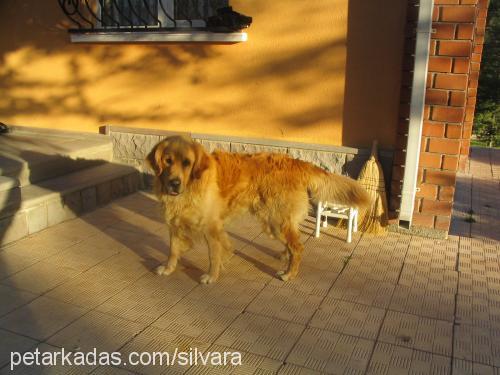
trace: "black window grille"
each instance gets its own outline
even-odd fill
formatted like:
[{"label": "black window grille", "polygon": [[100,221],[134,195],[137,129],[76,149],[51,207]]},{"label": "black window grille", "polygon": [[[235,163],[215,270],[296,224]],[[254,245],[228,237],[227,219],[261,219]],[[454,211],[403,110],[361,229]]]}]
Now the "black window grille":
[{"label": "black window grille", "polygon": [[[211,20],[219,14],[221,9],[235,13],[230,15],[229,22],[235,24],[238,17],[242,17],[242,28],[248,27],[251,22],[251,17],[247,17],[232,11],[229,5],[229,0],[58,0],[63,11],[75,26],[69,30],[75,32],[101,31],[148,30],[161,30],[182,28],[205,29],[210,25]],[[222,17],[227,17],[227,11]]]}]

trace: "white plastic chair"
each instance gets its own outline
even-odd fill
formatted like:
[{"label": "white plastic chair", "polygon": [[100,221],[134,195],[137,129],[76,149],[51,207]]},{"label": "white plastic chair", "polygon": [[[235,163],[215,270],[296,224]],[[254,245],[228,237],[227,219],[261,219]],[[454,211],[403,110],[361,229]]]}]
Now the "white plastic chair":
[{"label": "white plastic chair", "polygon": [[357,208],[326,202],[319,201],[318,204],[316,220],[316,229],[315,236],[319,238],[320,232],[320,223],[323,227],[327,227],[327,221],[328,217],[332,217],[347,220],[347,242],[351,244],[352,238],[352,233],[357,232],[358,228],[358,212]]}]

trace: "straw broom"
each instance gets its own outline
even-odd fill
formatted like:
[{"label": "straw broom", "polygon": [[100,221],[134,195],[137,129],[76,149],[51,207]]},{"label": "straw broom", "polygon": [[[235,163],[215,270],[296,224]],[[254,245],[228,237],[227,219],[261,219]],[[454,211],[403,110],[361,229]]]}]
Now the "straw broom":
[{"label": "straw broom", "polygon": [[384,177],[382,167],[378,160],[377,141],[374,141],[370,158],[365,163],[359,175],[358,180],[367,191],[370,196],[371,205],[359,212],[360,222],[358,226],[360,230],[368,233],[379,234],[386,233],[388,222],[388,208]]}]

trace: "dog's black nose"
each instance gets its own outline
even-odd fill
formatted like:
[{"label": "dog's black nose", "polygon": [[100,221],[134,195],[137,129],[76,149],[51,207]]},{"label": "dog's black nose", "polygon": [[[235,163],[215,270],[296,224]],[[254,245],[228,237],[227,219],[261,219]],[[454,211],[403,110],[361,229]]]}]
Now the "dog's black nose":
[{"label": "dog's black nose", "polygon": [[169,181],[169,185],[173,188],[178,188],[180,186],[181,182],[179,178],[174,178]]}]

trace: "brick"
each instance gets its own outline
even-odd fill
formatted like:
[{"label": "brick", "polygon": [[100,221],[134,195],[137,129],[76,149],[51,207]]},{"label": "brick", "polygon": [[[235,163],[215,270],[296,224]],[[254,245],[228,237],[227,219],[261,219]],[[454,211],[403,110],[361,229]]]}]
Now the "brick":
[{"label": "brick", "polygon": [[449,104],[452,106],[458,106],[462,107],[465,106],[466,102],[466,95],[464,91],[452,91],[450,94],[450,99]]},{"label": "brick", "polygon": [[420,153],[425,152],[427,150],[428,138],[426,137],[421,137],[421,142]]},{"label": "brick", "polygon": [[430,56],[435,56],[437,52],[437,44],[436,40],[431,40],[429,48],[429,52]]},{"label": "brick", "polygon": [[422,198],[437,199],[438,187],[437,185],[427,184],[424,183],[419,186],[419,191],[417,191],[416,196]]},{"label": "brick", "polygon": [[456,171],[458,167],[458,156],[445,155],[443,156],[442,169],[445,170],[449,170]]},{"label": "brick", "polygon": [[467,168],[468,162],[468,157],[465,155],[460,155],[459,158],[459,166],[458,170],[461,172],[465,172]]},{"label": "brick", "polygon": [[425,103],[430,105],[434,104],[439,105],[446,105],[448,102],[448,92],[443,90],[439,90],[427,89],[426,92],[425,99]]},{"label": "brick", "polygon": [[467,6],[444,6],[441,8],[439,20],[446,22],[474,22],[475,16],[475,7]]},{"label": "brick", "polygon": [[470,70],[473,72],[479,72],[480,70],[480,63],[476,62],[471,62]]},{"label": "brick", "polygon": [[483,55],[476,53],[472,53],[471,58],[471,62],[475,62],[480,63],[481,61],[481,56]]},{"label": "brick", "polygon": [[421,226],[431,228],[435,227],[434,226],[435,215],[422,214],[420,213],[414,213],[412,219],[412,225]]},{"label": "brick", "polygon": [[463,121],[465,112],[464,108],[457,107],[435,106],[433,108],[431,119],[435,121],[443,121],[448,122],[459,123]]},{"label": "brick", "polygon": [[431,88],[433,84],[434,78],[434,74],[432,73],[428,73],[427,75],[426,84],[426,88]]},{"label": "brick", "polygon": [[455,187],[451,186],[441,186],[439,189],[439,200],[444,201],[448,201],[452,203],[455,190]]},{"label": "brick", "polygon": [[477,95],[477,88],[468,88],[467,92],[467,96],[470,97],[476,97]]},{"label": "brick", "polygon": [[468,155],[469,154],[470,144],[470,140],[464,139],[463,139],[461,143],[461,147],[460,154],[464,155]]},{"label": "brick", "polygon": [[434,184],[442,186],[455,186],[456,176],[455,172],[435,170],[426,170],[424,175],[424,179],[425,183]]},{"label": "brick", "polygon": [[443,137],[445,133],[445,124],[443,123],[437,123],[425,121],[424,122],[423,124],[422,135],[432,137]]},{"label": "brick", "polygon": [[467,89],[467,83],[468,79],[467,75],[461,74],[455,74],[437,73],[434,84],[434,88],[442,89],[463,90]]},{"label": "brick", "polygon": [[432,17],[432,21],[435,22],[439,20],[440,16],[440,8],[442,7],[434,6],[433,11]]},{"label": "brick", "polygon": [[420,160],[419,164],[421,167],[428,168],[436,168],[436,169],[441,167],[441,154],[434,153],[422,152],[420,155]]},{"label": "brick", "polygon": [[436,5],[447,5],[458,4],[459,2],[459,0],[435,0],[434,3]]},{"label": "brick", "polygon": [[477,98],[475,97],[469,97],[467,100],[467,104],[470,105],[471,105],[475,106],[476,104],[476,102]]},{"label": "brick", "polygon": [[473,5],[477,4],[478,0],[461,0],[460,3],[464,5]]},{"label": "brick", "polygon": [[476,45],[478,44],[474,45],[473,52],[477,54],[480,54],[480,56],[483,52],[483,45]]},{"label": "brick", "polygon": [[459,56],[466,57],[470,55],[471,51],[471,41],[439,41],[438,46],[438,55],[443,56]]},{"label": "brick", "polygon": [[429,105],[425,105],[424,110],[424,120],[426,120],[430,119],[430,107]]},{"label": "brick", "polygon": [[421,208],[421,212],[425,214],[444,215],[449,215],[451,214],[452,206],[452,202],[440,201],[433,200],[427,199],[423,199]]},{"label": "brick", "polygon": [[447,124],[446,129],[446,138],[456,139],[460,139],[462,135],[462,127],[461,125]]},{"label": "brick", "polygon": [[416,197],[414,201],[414,212],[420,212],[421,204],[423,198]]},{"label": "brick", "polygon": [[472,134],[472,128],[468,128],[464,127],[462,134],[462,138],[465,139],[470,139]]},{"label": "brick", "polygon": [[455,29],[456,25],[455,24],[443,23],[433,23],[432,27],[436,31],[432,34],[432,38],[437,39],[454,39],[455,33]]},{"label": "brick", "polygon": [[448,232],[450,227],[451,221],[451,217],[449,216],[436,216],[435,223],[435,229],[446,231]]},{"label": "brick", "polygon": [[459,24],[457,30],[457,35],[456,39],[463,39],[472,40],[474,31],[474,25],[472,24]]},{"label": "brick", "polygon": [[450,154],[455,155],[459,154],[460,148],[460,141],[454,139],[450,139],[431,138],[429,141],[429,152],[436,153]]},{"label": "brick", "polygon": [[474,106],[467,106],[466,109],[465,121],[470,122],[472,122],[474,120],[474,116],[475,108]]},{"label": "brick", "polygon": [[461,74],[465,74],[469,72],[470,59],[455,59],[453,64],[453,68],[452,69],[453,73]]},{"label": "brick", "polygon": [[428,70],[431,72],[451,72],[452,66],[452,61],[453,61],[451,57],[431,56],[429,58],[429,63]]}]

